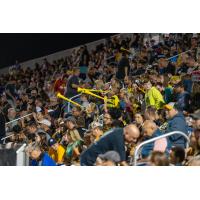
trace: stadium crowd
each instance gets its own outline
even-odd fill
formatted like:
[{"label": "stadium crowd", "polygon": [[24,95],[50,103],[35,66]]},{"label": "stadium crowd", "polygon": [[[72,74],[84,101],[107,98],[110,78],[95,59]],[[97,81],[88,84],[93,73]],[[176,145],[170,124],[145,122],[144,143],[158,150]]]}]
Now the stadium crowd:
[{"label": "stadium crowd", "polygon": [[[24,68],[17,64],[6,74],[0,74],[0,143],[7,148],[13,148],[19,144],[27,143],[26,153],[30,156],[30,166],[58,166],[62,165],[101,166],[125,166],[132,165],[136,146],[147,140],[175,131],[182,131],[190,140],[189,144],[182,135],[175,134],[168,137],[159,139],[143,146],[137,158],[137,165],[158,166],[200,166],[200,88],[198,80],[194,80],[193,75],[200,70],[200,55],[199,48],[200,34],[159,34],[160,41],[155,41],[150,34],[147,40],[145,34],[132,34],[131,37],[122,38],[118,36],[107,39],[106,44],[100,44],[93,50],[89,52],[86,45],[74,50],[70,56],[51,62],[44,58],[42,66],[36,63],[34,69]],[[69,103],[71,97],[73,102]]]}]

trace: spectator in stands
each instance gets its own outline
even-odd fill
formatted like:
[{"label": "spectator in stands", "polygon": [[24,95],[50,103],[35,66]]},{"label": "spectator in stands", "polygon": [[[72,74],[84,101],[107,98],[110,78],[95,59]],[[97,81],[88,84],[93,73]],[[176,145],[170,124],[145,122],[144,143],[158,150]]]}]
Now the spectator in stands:
[{"label": "spectator in stands", "polygon": [[91,132],[95,139],[94,140],[95,142],[98,141],[103,134],[102,128],[103,130],[103,128],[101,124],[97,122],[93,122],[90,126]]},{"label": "spectator in stands", "polygon": [[161,121],[160,121],[158,113],[155,107],[151,106],[150,106],[147,108],[146,109],[144,114],[145,120],[150,120],[155,122],[157,126],[161,126]]},{"label": "spectator in stands", "polygon": [[64,160],[65,153],[65,149],[64,148],[61,144],[57,143],[55,139],[51,138],[50,140],[49,138],[48,144],[50,148],[49,150],[49,154],[52,159],[59,165],[63,164]]},{"label": "spectator in stands", "polygon": [[142,128],[144,121],[144,116],[140,113],[136,113],[134,117],[135,121],[134,120],[134,125],[135,123],[138,128],[139,128],[140,132],[142,132]]},{"label": "spectator in stands", "polygon": [[169,166],[169,161],[165,153],[158,151],[153,151],[151,155],[149,161],[150,159],[150,165],[153,166]]},{"label": "spectator in stands", "polygon": [[109,131],[96,142],[83,152],[80,157],[80,161],[81,165],[94,165],[95,161],[99,154],[104,154],[105,152],[113,150],[119,153],[120,157],[120,161],[121,165],[127,165],[126,162],[125,142],[129,143],[133,143],[136,142],[140,135],[140,133],[138,129],[135,125],[129,125],[124,128],[125,129],[120,128],[114,129],[110,131]]},{"label": "spectator in stands", "polygon": [[44,132],[46,136],[47,141],[47,143],[50,138],[50,135],[42,129],[37,127],[36,123],[32,121],[30,121],[29,125],[27,127],[27,136],[30,141],[30,142],[34,142],[35,140],[36,135],[40,132]]},{"label": "spectator in stands", "polygon": [[69,117],[65,120],[65,124],[68,130],[67,131],[68,135],[70,135],[72,139],[73,142],[74,140],[74,142],[78,140],[81,140],[81,137],[78,130],[77,129],[77,123],[75,118],[73,117]]},{"label": "spectator in stands", "polygon": [[7,84],[5,90],[7,100],[12,107],[15,107],[17,94],[16,91],[16,80],[12,77],[10,77],[10,79]]},{"label": "spectator in stands", "polygon": [[157,110],[158,109],[162,108],[164,104],[164,100],[162,95],[158,89],[156,87],[152,86],[151,82],[149,81],[147,82],[146,82],[144,86],[146,90],[145,97],[146,107],[151,106],[155,106]]},{"label": "spectator in stands", "polygon": [[89,63],[89,53],[86,45],[85,45],[81,47],[80,50],[81,55],[80,56],[80,60],[79,64],[80,70],[81,74],[80,72],[80,77],[84,80],[85,80],[87,75]]},{"label": "spectator in stands", "polygon": [[120,61],[118,66],[118,70],[116,76],[119,80],[125,80],[123,79],[129,75],[129,73],[130,67],[128,57],[128,53],[125,51],[122,52],[122,57]]},{"label": "spectator in stands", "polygon": [[82,106],[85,108],[87,108],[88,104],[89,106],[88,95],[86,94],[82,94],[80,98],[81,100]]},{"label": "spectator in stands", "polygon": [[102,154],[98,155],[96,162],[96,166],[117,166],[120,161],[120,155],[115,151],[109,151],[104,154]]},{"label": "spectator in stands", "polygon": [[113,121],[113,120],[110,114],[109,113],[105,113],[103,116],[103,131],[105,132],[109,130],[110,129],[111,129]]},{"label": "spectator in stands", "polygon": [[185,152],[184,148],[177,146],[176,147],[172,147],[170,154],[170,164],[174,165],[175,166],[182,166],[183,164],[184,159],[185,161]]},{"label": "spectator in stands", "polygon": [[31,147],[31,150],[29,150],[31,159],[33,160],[32,165],[37,166],[56,166],[56,164],[52,158],[47,154],[49,153],[43,152],[42,152],[41,148],[39,146],[35,145],[36,146]]},{"label": "spectator in stands", "polygon": [[159,62],[159,73],[162,74],[170,74],[175,75],[175,65],[170,62],[164,58],[160,58],[158,64]]},{"label": "spectator in stands", "polygon": [[[154,142],[149,143],[143,146],[145,147],[142,148],[141,155],[142,159],[144,160],[148,158],[152,151],[159,151],[168,153],[169,147],[169,146],[168,142],[166,138],[162,138]],[[144,141],[157,137],[162,135],[161,131],[158,128],[154,122],[149,120],[146,120],[144,123],[142,128],[144,136]]]},{"label": "spectator in stands", "polygon": [[81,128],[85,127],[85,118],[83,117],[85,117],[81,107],[76,106],[72,108],[72,115],[75,119],[76,120],[77,128]]},{"label": "spectator in stands", "polygon": [[73,75],[71,75],[68,79],[66,88],[65,93],[64,93],[66,97],[70,98],[78,94],[77,91],[78,86],[79,88],[79,80],[80,70],[78,68],[74,68],[73,71]]},{"label": "spectator in stands", "polygon": [[192,123],[194,130],[200,130],[200,109],[198,110],[193,114],[191,114],[192,119],[193,119]]},{"label": "spectator in stands", "polygon": [[190,108],[190,94],[186,91],[185,91],[183,82],[180,82],[174,86],[174,90],[177,95],[177,100],[176,98],[177,105],[181,111],[188,112]]},{"label": "spectator in stands", "polygon": [[[177,106],[174,102],[170,102],[172,103],[167,104],[164,106],[166,111],[166,116],[168,120],[168,124],[166,129],[165,132],[167,133],[175,131],[180,131],[186,134],[187,134],[187,125],[183,113],[178,110]],[[183,136],[177,135],[176,134],[169,137],[169,141],[171,142],[172,146],[180,146],[184,148],[186,147],[186,141]]]}]

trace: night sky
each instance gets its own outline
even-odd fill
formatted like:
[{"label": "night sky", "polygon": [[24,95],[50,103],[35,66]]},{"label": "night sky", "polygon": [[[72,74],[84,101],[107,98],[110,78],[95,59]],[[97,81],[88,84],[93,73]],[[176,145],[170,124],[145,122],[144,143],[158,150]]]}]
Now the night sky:
[{"label": "night sky", "polygon": [[20,62],[26,61],[35,58],[40,57],[63,50],[81,45],[90,42],[111,36],[112,34],[107,33],[105,34],[98,34],[94,33],[90,34],[75,33],[73,34],[69,33],[61,34],[60,33],[56,34],[51,34],[47,33],[41,34],[15,34],[0,34],[0,68],[10,66],[14,64],[16,59]]}]

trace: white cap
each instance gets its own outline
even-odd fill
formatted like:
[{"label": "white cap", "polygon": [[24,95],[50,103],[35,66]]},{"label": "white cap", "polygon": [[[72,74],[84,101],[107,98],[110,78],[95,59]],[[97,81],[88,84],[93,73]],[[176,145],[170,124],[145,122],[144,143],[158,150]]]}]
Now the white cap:
[{"label": "white cap", "polygon": [[39,121],[40,124],[43,124],[49,127],[51,126],[51,122],[49,120],[45,119],[41,120],[43,121]]}]

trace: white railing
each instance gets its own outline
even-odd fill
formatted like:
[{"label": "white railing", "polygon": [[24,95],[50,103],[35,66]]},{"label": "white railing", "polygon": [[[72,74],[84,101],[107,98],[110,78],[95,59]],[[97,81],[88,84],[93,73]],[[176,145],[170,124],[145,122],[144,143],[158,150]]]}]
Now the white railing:
[{"label": "white railing", "polygon": [[[134,158],[131,160],[135,160],[134,161],[133,165],[136,166],[137,164],[138,157],[138,153],[141,147],[143,147],[145,145],[160,139],[163,138],[169,137],[169,136],[177,134],[182,135],[187,141],[187,142],[186,146],[188,147],[190,140],[188,136],[184,133],[179,131],[172,131],[174,132],[170,132],[166,134],[164,134],[160,136],[150,139],[139,144],[136,148],[134,154]],[[131,162],[132,164],[132,161]]]},{"label": "white railing", "polygon": [[19,118],[13,120],[6,123],[5,124],[7,125],[16,121],[20,120],[33,114],[34,113],[30,113],[30,114],[25,115]]},{"label": "white railing", "polygon": [[[79,95],[76,95],[70,98],[70,100],[73,100],[81,96],[81,94],[77,94]],[[71,104],[72,103],[68,102],[67,112],[70,112],[70,108]]]},{"label": "white railing", "polygon": [[25,150],[26,146],[26,144],[23,144],[16,152],[16,166],[28,166],[29,164],[29,158]]}]

